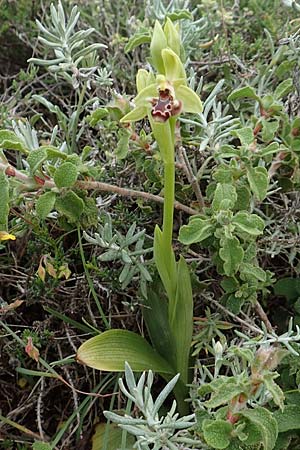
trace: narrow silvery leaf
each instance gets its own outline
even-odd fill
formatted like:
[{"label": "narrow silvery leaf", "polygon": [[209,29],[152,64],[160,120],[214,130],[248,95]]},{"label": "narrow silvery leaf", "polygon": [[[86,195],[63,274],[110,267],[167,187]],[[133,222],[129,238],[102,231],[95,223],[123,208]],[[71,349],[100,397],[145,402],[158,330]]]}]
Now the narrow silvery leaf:
[{"label": "narrow silvery leaf", "polygon": [[180,374],[177,374],[177,375],[170,380],[170,381],[161,392],[157,398],[154,404],[153,415],[154,417],[156,413],[157,414],[160,408],[166,399],[172,391],[178,380],[180,376]]}]

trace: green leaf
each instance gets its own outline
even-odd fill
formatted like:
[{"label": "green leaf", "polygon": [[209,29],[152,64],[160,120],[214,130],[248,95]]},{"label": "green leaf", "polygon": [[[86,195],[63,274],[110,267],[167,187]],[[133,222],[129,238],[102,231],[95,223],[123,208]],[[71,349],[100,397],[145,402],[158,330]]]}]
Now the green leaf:
[{"label": "green leaf", "polygon": [[131,132],[127,129],[122,129],[115,152],[115,155],[119,161],[123,159],[127,156],[129,147],[129,141],[131,136]]},{"label": "green leaf", "polygon": [[70,162],[65,162],[59,166],[56,170],[54,176],[54,181],[57,187],[60,188],[66,187],[70,187],[74,185],[77,179],[78,175],[78,170],[76,166]]},{"label": "green leaf", "polygon": [[286,297],[289,301],[293,301],[297,300],[300,295],[300,278],[295,278],[287,277],[279,280],[275,283],[274,287],[274,291],[276,295],[282,295]]},{"label": "green leaf", "polygon": [[273,400],[276,405],[283,409],[284,405],[284,399],[285,397],[283,392],[280,387],[274,380],[278,375],[277,373],[269,373],[271,374],[266,374],[263,376],[263,380],[264,384],[271,395]]},{"label": "green leaf", "polygon": [[208,385],[201,386],[199,390],[199,395],[206,395],[205,388],[209,393],[209,389],[213,391],[209,400],[205,401],[206,408],[217,408],[223,405],[227,404],[234,398],[242,393],[247,392],[248,387],[247,385],[248,381],[243,375],[236,379],[229,377],[221,376],[212,382]]},{"label": "green leaf", "polygon": [[225,237],[220,240],[221,247],[219,251],[219,256],[224,262],[223,266],[225,274],[228,276],[233,276],[238,270],[241,263],[243,259],[244,253],[243,249],[240,244],[239,240],[235,237],[229,238]]},{"label": "green leaf", "polygon": [[261,268],[250,263],[247,263],[243,262],[240,266],[240,275],[242,280],[245,281],[258,280],[262,282],[266,282],[266,272]]},{"label": "green leaf", "polygon": [[254,409],[244,409],[238,412],[239,414],[246,418],[254,424],[261,432],[262,438],[262,442],[265,450],[273,450],[275,446],[278,434],[278,427],[277,422],[273,414],[263,407],[258,406]]},{"label": "green leaf", "polygon": [[77,354],[77,361],[90,367],[100,370],[115,372],[121,372],[125,370],[125,362],[127,361],[133,371],[139,371],[150,370],[164,374],[173,374],[174,372],[172,368],[150,345],[144,338],[132,332],[124,330],[109,330],[88,340],[79,347]]},{"label": "green leaf", "polygon": [[252,236],[257,236],[262,234],[265,226],[264,221],[259,216],[255,214],[251,214],[247,212],[239,212],[237,213],[236,213],[232,220],[232,224],[234,224],[238,230],[244,233],[246,233]]},{"label": "green leaf", "polygon": [[32,450],[52,450],[52,446],[51,448],[50,444],[43,442],[34,442],[33,447],[32,445]]},{"label": "green leaf", "polygon": [[234,130],[230,133],[235,136],[240,140],[241,144],[247,146],[254,142],[254,138],[253,129],[250,127],[245,127],[240,129]]},{"label": "green leaf", "polygon": [[300,405],[296,405],[292,404],[291,405],[287,405],[285,406],[283,411],[276,411],[274,412],[274,416],[277,421],[278,425],[278,430],[280,433],[292,430],[299,430],[300,428]]},{"label": "green leaf", "polygon": [[262,138],[264,142],[269,142],[273,140],[275,136],[275,134],[279,127],[279,122],[277,119],[270,121],[272,120],[267,120],[263,119],[261,123],[262,123]]},{"label": "green leaf", "polygon": [[238,185],[236,188],[237,196],[237,200],[235,204],[235,209],[240,211],[242,210],[246,210],[250,207],[249,206],[251,195],[250,189],[247,186],[243,185]]},{"label": "green leaf", "polygon": [[25,144],[14,132],[7,130],[0,130],[0,148],[3,148],[9,150],[16,150],[21,152],[22,153],[28,154],[28,149]]},{"label": "green leaf", "polygon": [[38,148],[40,149],[33,150],[30,152],[27,158],[27,163],[29,164],[31,172],[33,175],[37,171],[45,160],[47,160],[47,150],[44,148]]},{"label": "green leaf", "polygon": [[207,419],[203,421],[203,430],[204,438],[207,444],[214,449],[223,449],[227,448],[230,443],[231,437],[231,433],[233,429],[232,425],[228,421],[222,420],[213,420]]},{"label": "green leaf", "polygon": [[255,88],[249,87],[251,86],[246,86],[246,87],[235,89],[228,97],[228,101],[234,101],[243,98],[249,98],[259,101],[257,102],[261,102],[261,100],[259,96],[258,97],[254,89]]},{"label": "green leaf", "polygon": [[55,202],[56,198],[56,194],[53,192],[49,191],[41,195],[38,199],[36,203],[36,211],[38,215],[41,219],[45,219],[52,210],[54,207]]},{"label": "green leaf", "polygon": [[179,241],[185,245],[190,245],[194,243],[200,242],[204,240],[213,234],[214,228],[212,224],[211,219],[204,219],[197,217],[190,220],[189,224],[185,225],[180,228],[179,237]]},{"label": "green leaf", "polygon": [[[158,290],[162,287],[160,283],[153,283],[153,287],[147,290],[147,297],[144,301],[142,311],[143,315],[151,341],[153,348],[162,356],[175,368],[175,349],[174,340],[172,335],[168,318],[168,305],[167,301]],[[156,285],[158,289],[155,289]]]},{"label": "green leaf", "polygon": [[231,184],[222,183],[218,183],[215,191],[213,200],[212,205],[213,211],[227,210],[233,208],[237,200],[237,195],[235,187]]},{"label": "green leaf", "polygon": [[0,206],[1,204],[0,211],[0,231],[6,231],[7,229],[8,224],[9,204],[9,183],[7,177],[3,171],[0,171]]},{"label": "green leaf", "polygon": [[269,183],[268,178],[268,173],[265,167],[256,167],[254,168],[247,168],[247,177],[252,191],[257,198],[258,200],[263,201],[267,194],[268,187]]},{"label": "green leaf", "polygon": [[106,108],[97,108],[97,109],[90,114],[90,115],[86,117],[86,121],[91,125],[89,126],[95,127],[103,118],[107,116],[109,112],[108,111]]},{"label": "green leaf", "polygon": [[70,191],[56,198],[55,207],[57,211],[66,216],[68,220],[72,223],[74,223],[78,221],[84,209],[84,203],[82,199],[76,194],[72,191]]},{"label": "green leaf", "polygon": [[154,257],[155,263],[161,279],[165,288],[167,293],[168,299],[175,298],[176,292],[176,286],[177,282],[176,273],[176,266],[175,255],[173,251],[166,251],[163,239],[163,233],[157,225],[154,232]]},{"label": "green leaf", "polygon": [[277,87],[274,93],[274,96],[276,100],[279,100],[286,96],[286,95],[294,90],[294,84],[292,79],[290,78],[288,78],[280,83]]},{"label": "green leaf", "polygon": [[187,19],[192,20],[193,18],[193,16],[189,10],[185,9],[180,9],[178,10],[174,10],[173,12],[167,13],[166,17],[170,18],[173,21],[181,20],[183,19]]},{"label": "green leaf", "polygon": [[[95,428],[95,432],[92,438],[92,450],[102,450],[105,448],[108,450],[117,450],[121,448],[122,442],[122,436],[124,432],[120,429],[118,425],[113,423],[98,423]],[[126,449],[131,450],[135,443],[135,439],[133,435],[127,433],[126,438]]]},{"label": "green leaf", "polygon": [[177,265],[177,281],[176,298],[169,298],[169,321],[171,330],[175,341],[176,357],[176,372],[181,373],[181,380],[184,384],[188,384],[189,359],[192,339],[193,327],[193,298],[190,275],[187,265],[182,255]]},{"label": "green leaf", "polygon": [[148,29],[147,31],[137,32],[129,39],[129,40],[124,49],[125,53],[127,53],[131,51],[137,47],[143,44],[152,42],[151,41],[151,37]]}]

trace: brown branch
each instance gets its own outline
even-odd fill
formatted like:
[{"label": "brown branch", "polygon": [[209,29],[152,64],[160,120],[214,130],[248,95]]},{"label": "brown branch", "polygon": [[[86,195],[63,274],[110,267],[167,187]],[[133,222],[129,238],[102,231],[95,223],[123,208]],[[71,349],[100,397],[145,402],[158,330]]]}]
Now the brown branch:
[{"label": "brown branch", "polygon": [[[160,196],[145,192],[121,187],[102,182],[94,181],[77,181],[74,186],[81,189],[97,191],[112,192],[124,197],[137,198],[141,198],[147,201],[152,201],[164,204],[164,198]],[[7,163],[0,162],[0,170],[4,170],[7,176],[10,176],[16,178],[24,184],[25,189],[31,190],[47,188],[49,189],[57,187],[52,179],[42,179],[39,177],[30,177]],[[194,215],[199,214],[199,211],[191,208],[175,200],[174,208],[180,210],[190,215]]]}]

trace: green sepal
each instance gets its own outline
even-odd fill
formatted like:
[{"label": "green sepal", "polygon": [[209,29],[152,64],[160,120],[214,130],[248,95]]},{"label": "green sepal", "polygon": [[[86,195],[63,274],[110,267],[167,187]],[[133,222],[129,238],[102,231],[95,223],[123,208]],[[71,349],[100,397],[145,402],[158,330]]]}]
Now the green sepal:
[{"label": "green sepal", "polygon": [[161,26],[159,22],[156,20],[154,27],[153,33],[150,45],[150,52],[153,66],[154,66],[158,73],[165,74],[165,68],[164,63],[162,57],[162,50],[167,47],[167,39]]},{"label": "green sepal", "polygon": [[180,79],[184,80],[186,79],[186,75],[184,67],[178,55],[172,50],[168,48],[164,48],[161,53],[165,70],[164,72],[168,81],[173,82],[176,80]]},{"label": "green sepal", "polygon": [[180,85],[179,87],[175,89],[177,98],[182,101],[183,107],[183,111],[189,113],[201,113],[203,109],[203,106],[201,101],[199,97],[193,90],[188,87],[184,85]]},{"label": "green sepal", "polygon": [[180,57],[181,42],[179,33],[173,23],[170,19],[171,18],[167,18],[166,21],[164,28],[164,33],[166,37],[168,46],[171,49]]}]

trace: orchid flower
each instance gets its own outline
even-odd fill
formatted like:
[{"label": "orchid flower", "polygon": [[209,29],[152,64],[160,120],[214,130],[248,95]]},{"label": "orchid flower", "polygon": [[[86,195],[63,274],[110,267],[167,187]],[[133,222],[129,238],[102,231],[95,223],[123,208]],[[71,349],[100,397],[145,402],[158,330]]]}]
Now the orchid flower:
[{"label": "orchid flower", "polygon": [[176,39],[178,32],[172,23],[169,18],[163,30],[160,24],[156,21],[151,46],[151,53],[152,61],[158,71],[156,76],[151,72],[141,69],[137,72],[136,82],[138,95],[134,99],[135,108],[121,119],[121,122],[128,122],[140,120],[147,116],[150,121],[165,123],[171,116],[178,116],[181,112],[194,113],[200,113],[202,110],[202,104],[200,98],[192,89],[187,86],[186,73],[183,65],[178,54],[180,50],[179,37]]}]

